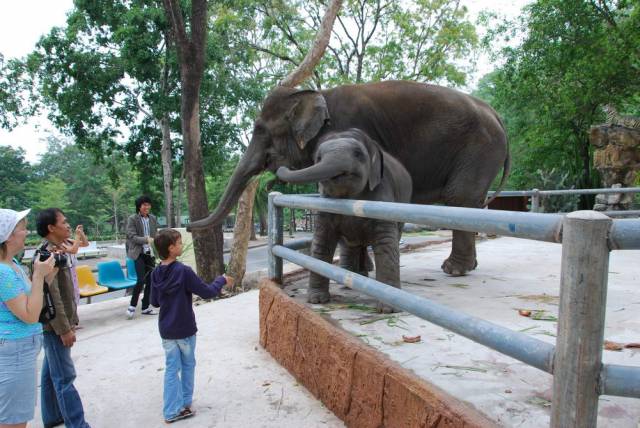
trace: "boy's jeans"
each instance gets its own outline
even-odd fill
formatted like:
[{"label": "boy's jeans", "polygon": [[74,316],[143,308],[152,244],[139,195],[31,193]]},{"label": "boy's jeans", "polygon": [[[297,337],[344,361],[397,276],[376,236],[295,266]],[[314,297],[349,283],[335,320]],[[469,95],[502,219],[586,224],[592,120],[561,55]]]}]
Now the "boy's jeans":
[{"label": "boy's jeans", "polygon": [[168,419],[176,415],[185,407],[190,407],[192,403],[193,391],[194,387],[195,355],[196,336],[193,335],[184,339],[162,339],[162,344],[165,351],[166,359],[166,366],[164,379],[163,408],[164,419]]},{"label": "boy's jeans", "polygon": [[45,331],[43,335],[43,342],[45,353],[41,376],[41,407],[43,423],[47,425],[57,422],[63,419],[66,427],[77,428],[86,428],[90,425],[85,421],[82,403],[79,395],[73,384],[76,374],[72,359],[70,354],[71,348],[65,347],[57,334]]}]

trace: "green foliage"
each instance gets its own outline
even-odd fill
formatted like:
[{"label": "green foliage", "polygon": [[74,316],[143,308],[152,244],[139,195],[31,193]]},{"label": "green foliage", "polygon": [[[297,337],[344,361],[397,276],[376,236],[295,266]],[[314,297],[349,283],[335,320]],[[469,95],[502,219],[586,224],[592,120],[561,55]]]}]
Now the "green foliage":
[{"label": "green foliage", "polygon": [[[160,158],[161,134],[158,121],[167,119],[173,135],[174,171],[178,171],[181,162],[180,129],[180,74],[162,3],[146,0],[124,2],[117,0],[81,0],[76,2],[64,28],[55,28],[38,43],[36,51],[25,61],[32,76],[37,77],[40,99],[52,110],[51,119],[58,128],[73,136],[80,147],[91,152],[98,158],[124,152],[137,170],[143,192],[151,194],[162,187],[162,170]],[[209,169],[216,170],[240,145],[240,132],[246,124],[243,111],[254,108],[266,91],[250,68],[252,64],[251,53],[242,43],[248,27],[255,23],[241,5],[233,9],[224,2],[211,5],[208,36],[207,64],[201,91],[201,131],[204,160]],[[113,179],[118,176],[111,170]]]},{"label": "green foliage", "polygon": [[[505,64],[496,72],[483,78],[476,94],[490,102],[505,119],[511,143],[514,168],[509,185],[518,188],[532,188],[541,173],[551,177],[550,171],[561,171],[569,176],[552,186],[589,187],[598,185],[597,176],[592,169],[592,151],[588,139],[589,126],[603,122],[604,116],[601,109],[605,104],[623,104],[640,93],[640,52],[637,47],[640,40],[640,22],[637,2],[618,1],[588,2],[576,0],[540,0],[528,6],[516,26],[523,41],[519,47],[504,49]],[[506,38],[512,37],[509,26],[504,26],[501,35]]]},{"label": "green foliage", "polygon": [[48,177],[45,179],[40,181],[34,185],[31,191],[31,199],[33,200],[32,209],[37,212],[46,208],[54,207],[59,208],[65,212],[69,211],[70,205],[67,186],[65,182],[60,177]]},{"label": "green foliage", "polygon": [[27,74],[24,64],[20,61],[14,60],[5,61],[4,57],[0,52],[0,128],[10,130],[20,123],[22,118],[28,117],[34,114],[37,110],[37,105],[29,102],[29,95],[32,83]]},{"label": "green foliage", "polygon": [[[115,230],[115,222],[121,235],[127,216],[135,211],[134,201],[141,191],[136,184],[138,180],[131,166],[122,155],[113,155],[107,159],[97,160],[90,154],[74,145],[50,138],[47,152],[43,155],[39,164],[33,166],[33,179],[30,186],[32,205],[35,211],[50,207],[58,207],[64,210],[72,225],[83,224],[88,232],[100,236],[105,230],[105,224],[110,224],[108,231]],[[119,179],[114,181],[110,177],[110,171],[114,171]]]},{"label": "green foliage", "polygon": [[[453,0],[419,0],[411,2],[360,0],[349,0],[344,3],[334,27],[331,41],[326,54],[314,73],[314,82],[317,87],[387,79],[405,79],[461,85],[465,83],[467,73],[474,64],[468,60],[478,43],[475,27],[466,19],[467,9]],[[256,50],[280,61],[280,66],[274,69],[276,75],[298,64],[309,49],[328,3],[319,0],[290,2],[272,1],[261,1],[255,6],[262,19],[259,28],[262,35],[257,42],[251,44]]]},{"label": "green foliage", "polygon": [[32,171],[31,167],[24,159],[25,152],[22,148],[16,149],[6,146],[0,146],[0,184],[0,207],[19,210],[29,207],[29,182],[31,178]]}]

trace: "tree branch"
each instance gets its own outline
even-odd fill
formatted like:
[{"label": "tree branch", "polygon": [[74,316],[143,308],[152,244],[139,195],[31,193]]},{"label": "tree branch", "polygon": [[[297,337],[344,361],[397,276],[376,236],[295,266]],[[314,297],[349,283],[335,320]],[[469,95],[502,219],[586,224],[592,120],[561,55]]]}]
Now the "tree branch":
[{"label": "tree branch", "polygon": [[298,67],[299,63],[297,62],[292,58],[286,55],[278,53],[254,44],[250,43],[249,47],[257,51],[261,52],[266,53],[283,61],[289,62]]},{"label": "tree branch", "polygon": [[304,81],[311,73],[323,55],[329,42],[334,22],[342,4],[342,0],[332,0],[323,18],[322,24],[317,34],[311,49],[307,55],[297,68],[280,82],[280,86],[294,87]]}]

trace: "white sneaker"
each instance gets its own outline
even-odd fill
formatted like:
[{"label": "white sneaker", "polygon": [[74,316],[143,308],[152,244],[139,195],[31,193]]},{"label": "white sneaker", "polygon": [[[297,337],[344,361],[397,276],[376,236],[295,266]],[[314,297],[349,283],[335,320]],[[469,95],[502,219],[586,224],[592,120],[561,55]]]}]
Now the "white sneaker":
[{"label": "white sneaker", "polygon": [[146,315],[156,315],[156,312],[150,307],[148,307],[148,308],[142,311],[141,310],[141,314]]},{"label": "white sneaker", "polygon": [[130,306],[127,310],[126,313],[127,319],[133,319],[133,318],[135,314],[135,307]]}]

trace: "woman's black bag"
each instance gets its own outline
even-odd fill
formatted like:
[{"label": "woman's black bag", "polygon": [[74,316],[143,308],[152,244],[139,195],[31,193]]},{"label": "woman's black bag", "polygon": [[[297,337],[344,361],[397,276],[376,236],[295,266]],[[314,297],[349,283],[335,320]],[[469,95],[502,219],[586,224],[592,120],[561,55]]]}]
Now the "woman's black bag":
[{"label": "woman's black bag", "polygon": [[43,307],[40,314],[38,322],[44,324],[54,319],[56,315],[56,311],[54,303],[49,290],[48,284],[45,282],[43,285]]}]

